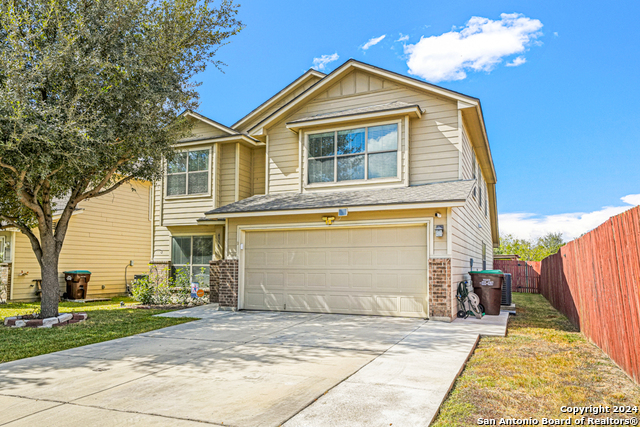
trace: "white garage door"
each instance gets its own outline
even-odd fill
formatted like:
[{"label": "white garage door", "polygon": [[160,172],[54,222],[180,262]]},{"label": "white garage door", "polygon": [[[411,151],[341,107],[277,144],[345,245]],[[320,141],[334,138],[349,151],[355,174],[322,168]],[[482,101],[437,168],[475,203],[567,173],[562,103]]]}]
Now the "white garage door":
[{"label": "white garage door", "polygon": [[415,226],[393,226],[370,228],[351,228],[339,227],[320,229],[269,231],[247,231],[245,237],[244,309],[275,310],[422,317],[427,317],[427,229],[425,225]]}]

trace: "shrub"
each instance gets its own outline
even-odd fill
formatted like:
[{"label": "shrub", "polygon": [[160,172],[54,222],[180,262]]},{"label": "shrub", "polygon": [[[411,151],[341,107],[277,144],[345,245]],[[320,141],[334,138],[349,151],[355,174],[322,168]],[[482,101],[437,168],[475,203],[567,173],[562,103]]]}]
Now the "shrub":
[{"label": "shrub", "polygon": [[[133,281],[131,285],[131,291],[132,295],[136,300],[145,305],[168,305],[172,304],[189,305],[199,305],[207,302],[205,297],[191,297],[191,292],[190,267],[188,266],[175,270],[173,276],[168,279],[163,278],[167,276],[168,268],[161,271],[165,274],[160,274],[156,271],[151,275]],[[202,267],[201,274],[197,278],[200,288],[208,287],[208,284],[203,278],[206,269]]]}]

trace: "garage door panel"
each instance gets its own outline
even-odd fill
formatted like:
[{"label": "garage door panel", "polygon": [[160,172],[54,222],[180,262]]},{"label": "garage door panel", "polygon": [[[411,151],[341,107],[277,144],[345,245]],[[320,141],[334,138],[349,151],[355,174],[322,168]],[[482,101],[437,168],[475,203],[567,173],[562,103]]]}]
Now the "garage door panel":
[{"label": "garage door panel", "polygon": [[305,252],[301,251],[287,251],[287,265],[290,266],[304,266],[305,264]]},{"label": "garage door panel", "polygon": [[426,309],[425,304],[425,298],[405,297],[400,297],[400,309],[401,313],[406,314],[418,314],[422,312]]},{"label": "garage door panel", "polygon": [[399,249],[399,255],[400,265],[404,267],[410,268],[414,268],[426,265],[425,262],[428,256],[426,248],[412,248],[410,249]]},{"label": "garage door panel", "polygon": [[272,309],[286,310],[426,317],[427,277],[427,239],[426,226],[399,227],[387,226],[378,228],[339,228],[315,230],[301,230],[246,232],[245,273],[245,308]]},{"label": "garage door panel", "polygon": [[348,250],[331,250],[330,255],[329,262],[330,260],[330,266],[334,267],[345,266],[349,266],[350,260],[350,255]]},{"label": "garage door panel", "polygon": [[259,267],[264,267],[267,265],[266,258],[266,253],[262,251],[250,251],[252,252],[247,252],[246,256],[246,260],[247,264],[252,266],[252,268]]},{"label": "garage door panel", "polygon": [[374,309],[375,302],[373,296],[351,296],[352,304],[352,310],[359,313],[364,314],[368,314],[373,313]]},{"label": "garage door panel", "polygon": [[285,298],[283,293],[264,293],[265,306],[270,310],[281,310],[284,305]]},{"label": "garage door panel", "polygon": [[305,233],[295,232],[286,232],[286,247],[304,247],[306,243],[305,237],[306,239],[306,237]]},{"label": "garage door panel", "polygon": [[267,233],[266,245],[269,247],[283,247],[285,242],[285,231],[272,231],[274,232]]},{"label": "garage door panel", "polygon": [[326,230],[308,230],[310,231],[302,232],[296,231],[290,233],[299,233],[301,234],[306,233],[306,245],[310,247],[324,247],[327,243],[326,234]]},{"label": "garage door panel", "polygon": [[329,295],[328,300],[328,306],[336,310],[345,311],[349,311],[351,308],[350,295],[333,295]]},{"label": "garage door panel", "polygon": [[327,237],[327,241],[331,247],[348,247],[350,238],[350,229],[336,229],[329,233]]},{"label": "garage door panel", "polygon": [[350,276],[348,272],[329,272],[329,283],[331,289],[342,289],[346,290],[350,289],[350,283],[349,276]]},{"label": "garage door panel", "polygon": [[398,297],[384,296],[378,296],[376,299],[376,308],[379,313],[389,314],[396,313],[399,311]]},{"label": "garage door panel", "polygon": [[351,273],[350,287],[353,289],[373,289],[373,274],[369,273]]},{"label": "garage door panel", "polygon": [[286,272],[285,275],[286,279],[285,283],[287,288],[300,288],[304,289],[306,286],[306,277],[305,273],[297,272]]}]

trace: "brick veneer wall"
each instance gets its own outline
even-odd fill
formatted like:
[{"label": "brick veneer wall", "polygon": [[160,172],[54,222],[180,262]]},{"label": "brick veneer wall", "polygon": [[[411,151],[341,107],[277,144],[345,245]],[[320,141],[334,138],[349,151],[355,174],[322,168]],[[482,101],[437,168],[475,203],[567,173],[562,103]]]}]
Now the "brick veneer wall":
[{"label": "brick veneer wall", "polygon": [[162,282],[167,283],[171,275],[171,261],[153,261],[153,260],[149,262],[150,270],[150,280],[155,283],[156,282]]},{"label": "brick veneer wall", "polygon": [[238,304],[238,259],[223,259],[210,262],[210,302],[218,302],[220,307],[237,308]]},{"label": "brick veneer wall", "polygon": [[429,260],[429,279],[430,283],[429,302],[429,317],[447,318],[451,319],[453,311],[452,304],[453,297],[452,293],[451,258],[433,258]]},{"label": "brick veneer wall", "polygon": [[0,304],[6,303],[9,296],[10,283],[11,271],[11,264],[7,264],[3,265],[0,265]]}]

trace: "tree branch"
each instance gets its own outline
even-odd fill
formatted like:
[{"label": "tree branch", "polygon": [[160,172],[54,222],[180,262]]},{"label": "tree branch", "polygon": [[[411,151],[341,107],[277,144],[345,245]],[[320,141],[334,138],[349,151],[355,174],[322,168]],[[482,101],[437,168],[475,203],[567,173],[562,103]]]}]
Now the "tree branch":
[{"label": "tree branch", "polygon": [[[100,191],[111,179],[119,167],[123,164],[127,162],[131,158],[121,158],[114,167],[110,169],[102,180],[91,190],[83,194],[78,197],[77,202],[79,202],[85,199],[90,198],[96,197],[103,194]],[[131,180],[131,177],[127,178]]]},{"label": "tree branch", "polygon": [[[24,234],[29,238],[31,245],[36,256],[39,262],[42,257],[42,250],[40,242],[30,228],[23,225],[18,222],[18,218],[11,217],[4,215],[0,214],[0,218],[4,220],[11,225],[16,227]],[[14,251],[13,247],[11,251]]]}]

